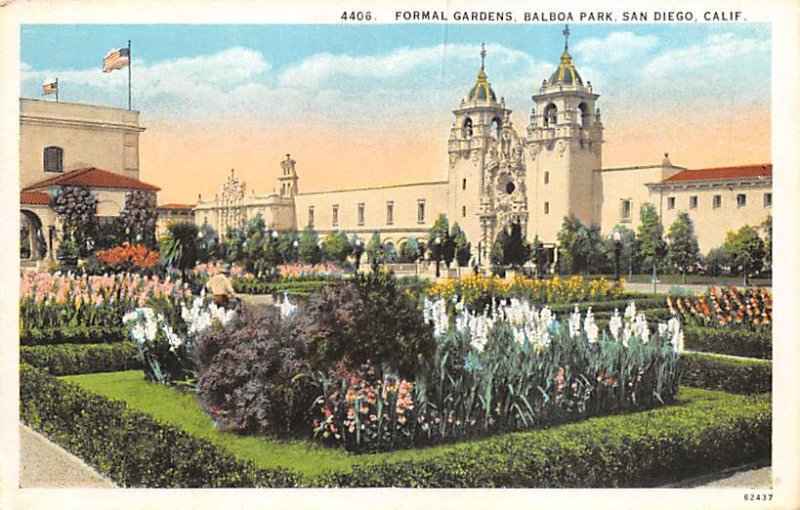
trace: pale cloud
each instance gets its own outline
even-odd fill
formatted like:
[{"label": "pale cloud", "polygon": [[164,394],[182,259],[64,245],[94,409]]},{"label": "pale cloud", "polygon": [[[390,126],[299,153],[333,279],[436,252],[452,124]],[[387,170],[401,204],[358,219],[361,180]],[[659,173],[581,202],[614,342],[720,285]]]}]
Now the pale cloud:
[{"label": "pale cloud", "polygon": [[724,68],[723,64],[739,61],[749,57],[760,56],[769,52],[770,44],[768,40],[751,37],[740,37],[732,33],[725,33],[710,36],[702,43],[681,48],[667,50],[658,55],[645,66],[642,72],[645,82],[671,76],[679,76],[683,79],[687,70],[703,69],[712,73],[717,73]]},{"label": "pale cloud", "polygon": [[582,60],[586,62],[603,62],[616,63],[646,53],[658,45],[658,37],[651,35],[640,36],[628,31],[609,33],[605,38],[589,38],[578,41],[574,44],[574,53]]}]

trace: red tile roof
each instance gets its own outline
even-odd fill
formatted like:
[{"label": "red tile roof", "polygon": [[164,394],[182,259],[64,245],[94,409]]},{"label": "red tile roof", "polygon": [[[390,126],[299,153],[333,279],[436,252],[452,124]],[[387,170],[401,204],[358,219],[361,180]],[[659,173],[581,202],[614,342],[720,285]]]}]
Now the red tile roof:
[{"label": "red tile roof", "polygon": [[160,188],[142,181],[105,170],[99,169],[94,167],[90,167],[71,171],[61,175],[41,181],[25,188],[24,191],[30,191],[37,190],[54,186],[84,186],[92,188],[106,188],[115,189],[138,190],[159,191]]},{"label": "red tile roof", "polygon": [[51,197],[48,193],[40,192],[30,192],[22,191],[21,196],[20,203],[30,205],[50,205],[51,201]]},{"label": "red tile roof", "polygon": [[690,170],[684,170],[661,182],[667,183],[687,181],[708,180],[719,180],[749,178],[772,177],[772,164],[758,164],[729,167],[724,167]]},{"label": "red tile roof", "polygon": [[170,204],[164,204],[157,207],[157,209],[162,210],[177,210],[175,211],[185,210],[189,211],[194,209],[194,205],[188,204],[168,203]]}]

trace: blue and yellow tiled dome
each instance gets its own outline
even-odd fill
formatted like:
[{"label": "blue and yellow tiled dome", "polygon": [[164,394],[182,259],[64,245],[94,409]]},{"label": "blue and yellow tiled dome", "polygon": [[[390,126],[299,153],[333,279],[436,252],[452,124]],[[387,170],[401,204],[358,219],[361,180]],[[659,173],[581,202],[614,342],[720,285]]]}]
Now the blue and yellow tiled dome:
[{"label": "blue and yellow tiled dome", "polygon": [[490,84],[487,80],[487,76],[483,68],[481,68],[477,76],[477,80],[474,86],[470,90],[468,94],[468,100],[472,101],[475,100],[480,100],[484,101],[487,100],[496,101],[496,96]]},{"label": "blue and yellow tiled dome", "polygon": [[561,85],[583,85],[582,80],[566,47],[562,54],[560,63],[558,67],[550,77],[547,83],[548,86]]}]

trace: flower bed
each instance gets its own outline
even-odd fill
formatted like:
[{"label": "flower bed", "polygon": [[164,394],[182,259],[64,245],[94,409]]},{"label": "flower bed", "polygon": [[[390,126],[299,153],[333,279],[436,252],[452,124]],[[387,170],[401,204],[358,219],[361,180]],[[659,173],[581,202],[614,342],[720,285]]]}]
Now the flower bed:
[{"label": "flower bed", "polygon": [[706,294],[699,294],[694,297],[668,297],[667,305],[672,313],[680,316],[684,322],[701,326],[737,328],[744,328],[764,331],[771,330],[772,316],[772,292],[766,288],[749,288],[742,290],[732,286],[721,289],[712,285]]},{"label": "flower bed", "polygon": [[764,331],[760,330],[754,331],[743,328],[730,329],[725,327],[701,327],[694,326],[686,328],[686,348],[696,351],[763,359],[772,359],[772,335],[771,330]]},{"label": "flower bed", "polygon": [[136,346],[131,342],[122,342],[113,344],[56,345],[34,346],[21,346],[20,351],[20,361],[36,367],[46,369],[53,375],[59,376],[63,375],[120,371],[141,368],[142,364]]},{"label": "flower bed", "polygon": [[156,266],[161,258],[158,252],[150,250],[145,245],[139,244],[130,245],[126,243],[106,250],[99,250],[95,255],[96,259],[114,272],[146,269],[150,269]]},{"label": "flower bed", "polygon": [[[83,387],[83,380],[92,378],[94,391],[123,398],[135,394],[137,413],[114,401],[30,368],[21,369],[21,419],[77,455],[122,486],[161,487],[286,486],[415,487],[641,487],[657,485],[770,457],[771,407],[769,400],[682,387],[676,404],[648,411],[596,418],[551,428],[500,435],[489,439],[423,449],[354,457],[313,449],[309,452],[290,443],[232,436],[206,427],[209,435],[195,436],[198,409],[142,399],[150,384],[135,376],[128,389],[115,382],[116,373],[68,378]],[[190,395],[161,387],[158,392],[185,399]],[[244,458],[260,456],[256,466]],[[238,461],[228,452],[238,450]]]},{"label": "flower bed", "polygon": [[741,394],[754,394],[771,392],[772,384],[772,362],[765,360],[738,358],[728,356],[695,352],[684,352],[681,358],[682,374],[681,384],[695,387]]},{"label": "flower bed", "polygon": [[547,280],[530,279],[517,275],[510,282],[498,277],[471,276],[461,279],[450,279],[435,283],[427,291],[428,297],[450,299],[455,296],[474,308],[478,309],[490,304],[493,299],[515,297],[529,300],[539,304],[568,303],[605,300],[620,296],[623,291],[623,282],[610,282],[604,278],[588,280],[580,276],[574,276],[564,279],[557,277]]}]

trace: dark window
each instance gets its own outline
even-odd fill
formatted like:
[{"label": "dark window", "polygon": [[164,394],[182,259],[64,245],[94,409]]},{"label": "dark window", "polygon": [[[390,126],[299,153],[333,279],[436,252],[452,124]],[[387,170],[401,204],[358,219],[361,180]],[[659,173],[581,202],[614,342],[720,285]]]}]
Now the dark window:
[{"label": "dark window", "polygon": [[418,204],[418,223],[424,223],[425,221],[425,202],[423,201],[419,201]]},{"label": "dark window", "polygon": [[515,184],[512,182],[508,182],[505,189],[507,194],[512,194],[515,190]]},{"label": "dark window", "polygon": [[308,225],[312,227],[314,226],[314,208],[315,207],[311,206],[308,209]]},{"label": "dark window", "polygon": [[466,217],[466,208],[467,210],[466,206],[462,206],[462,217]]},{"label": "dark window", "polygon": [[628,200],[621,200],[620,207],[620,219],[625,222],[629,222],[631,218],[631,200],[627,199]]},{"label": "dark window", "polygon": [[549,171],[545,171],[544,174],[544,184],[549,184]]},{"label": "dark window", "polygon": [[690,209],[696,209],[698,205],[698,197],[696,196],[690,196],[689,201],[689,205]]},{"label": "dark window", "polygon": [[764,193],[763,200],[763,204],[764,208],[771,207],[772,203],[772,193]]},{"label": "dark window", "polygon": [[473,135],[473,124],[471,118],[468,117],[464,122],[463,127],[463,136],[466,138],[471,138]]},{"label": "dark window", "polygon": [[737,194],[737,207],[742,208],[740,207],[745,207],[747,202],[745,194]]},{"label": "dark window", "polygon": [[544,214],[549,214],[549,202],[545,202],[544,205]]},{"label": "dark window", "polygon": [[332,208],[332,226],[338,226],[339,221],[338,217],[339,207],[338,205],[333,205]]},{"label": "dark window", "polygon": [[464,190],[466,189],[467,181],[466,179],[462,179],[462,190]]},{"label": "dark window", "polygon": [[667,200],[667,208],[670,209],[674,209],[675,207],[675,197],[668,197]]},{"label": "dark window", "polygon": [[386,224],[388,225],[392,225],[393,223],[393,202],[389,201],[391,202],[387,202],[386,211]]},{"label": "dark window", "polygon": [[721,195],[714,195],[713,198],[713,209],[717,209],[721,207],[722,202],[722,198]]},{"label": "dark window", "polygon": [[359,227],[364,225],[365,211],[365,206],[363,203],[359,203],[361,204],[358,204],[358,214],[357,218]]},{"label": "dark window", "polygon": [[63,172],[63,149],[55,146],[45,147],[43,156],[44,162],[44,172]]}]

